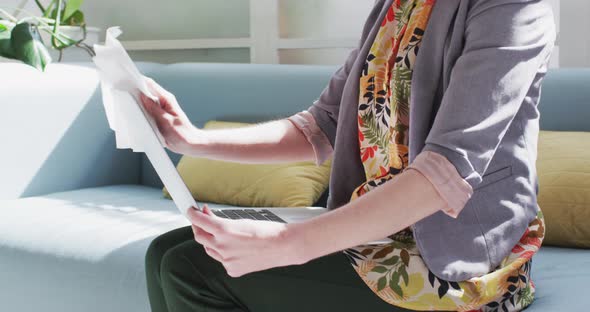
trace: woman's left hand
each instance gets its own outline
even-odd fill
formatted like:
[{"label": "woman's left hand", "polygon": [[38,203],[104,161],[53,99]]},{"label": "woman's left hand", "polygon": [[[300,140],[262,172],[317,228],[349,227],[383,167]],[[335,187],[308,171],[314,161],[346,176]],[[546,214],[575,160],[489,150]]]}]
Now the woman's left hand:
[{"label": "woman's left hand", "polygon": [[223,265],[230,276],[237,277],[250,273],[277,267],[300,264],[304,263],[301,248],[297,238],[291,232],[287,224],[266,221],[248,220],[235,220],[225,219],[214,215],[208,207],[204,205],[203,212],[193,209],[189,209],[188,215],[192,224],[195,240],[203,246],[208,254]]}]

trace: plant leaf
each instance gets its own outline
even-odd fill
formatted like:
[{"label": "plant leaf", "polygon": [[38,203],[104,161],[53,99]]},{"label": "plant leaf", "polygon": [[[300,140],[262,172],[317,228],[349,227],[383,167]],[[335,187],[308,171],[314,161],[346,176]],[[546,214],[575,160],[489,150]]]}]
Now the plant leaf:
[{"label": "plant leaf", "polygon": [[47,18],[54,20],[57,18],[58,14],[58,10],[59,9],[55,8],[50,11],[49,12],[47,16]]},{"label": "plant leaf", "polygon": [[57,1],[62,1],[60,0],[52,0],[46,8],[45,6],[45,11],[43,13],[43,17],[49,18],[51,14],[52,14],[54,9],[53,8]]},{"label": "plant leaf", "polygon": [[35,2],[39,9],[43,12],[47,11],[46,10],[45,6],[44,8],[43,6],[40,2],[39,0],[35,0]]},{"label": "plant leaf", "polygon": [[11,32],[9,31],[4,31],[0,32],[0,39],[3,39],[10,40],[11,34]]},{"label": "plant leaf", "polygon": [[9,39],[11,35],[11,32],[15,25],[15,24],[10,22],[6,20],[0,20],[0,39]]},{"label": "plant leaf", "polygon": [[54,0],[55,3],[56,1],[55,15],[54,17],[52,13],[52,18],[54,19],[53,32],[54,36],[52,36],[52,40],[51,41],[54,48],[59,50],[60,49],[60,44],[56,35],[59,35],[59,28],[61,21],[61,15],[63,7],[62,6],[63,4],[62,0]]},{"label": "plant leaf", "polygon": [[78,12],[82,13],[79,10],[84,1],[85,0],[68,0],[62,17],[62,22],[63,20],[65,24],[65,21],[69,20],[72,16]]},{"label": "plant leaf", "polygon": [[15,26],[11,34],[11,44],[13,53],[15,58],[22,61],[27,64],[36,68],[39,70],[44,71],[46,66],[51,62],[51,58],[46,48],[42,42],[36,27],[28,23],[22,23]]},{"label": "plant leaf", "polygon": [[0,56],[13,59],[15,58],[13,49],[12,48],[11,40],[9,39],[0,39]]},{"label": "plant leaf", "polygon": [[78,10],[68,18],[64,20],[63,20],[62,24],[64,25],[73,26],[79,26],[84,24],[85,20],[84,13]]},{"label": "plant leaf", "polygon": [[55,48],[59,50],[67,48],[74,45],[78,43],[78,41],[72,39],[68,36],[62,33],[58,32],[55,36],[57,40],[56,41],[54,45]]}]

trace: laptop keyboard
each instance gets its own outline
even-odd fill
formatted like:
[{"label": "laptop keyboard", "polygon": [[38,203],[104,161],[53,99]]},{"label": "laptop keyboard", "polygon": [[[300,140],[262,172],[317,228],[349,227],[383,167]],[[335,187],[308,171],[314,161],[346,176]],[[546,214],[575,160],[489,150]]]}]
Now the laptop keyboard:
[{"label": "laptop keyboard", "polygon": [[230,219],[243,219],[260,220],[277,222],[282,223],[288,223],[282,219],[275,214],[268,210],[264,209],[260,210],[250,209],[219,209],[217,210],[213,210],[214,214],[220,217]]}]

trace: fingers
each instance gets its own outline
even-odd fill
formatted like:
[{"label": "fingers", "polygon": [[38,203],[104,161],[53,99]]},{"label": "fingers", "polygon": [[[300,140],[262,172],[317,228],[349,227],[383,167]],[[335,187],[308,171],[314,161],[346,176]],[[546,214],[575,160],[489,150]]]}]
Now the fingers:
[{"label": "fingers", "polygon": [[140,93],[140,99],[143,107],[151,114],[152,114],[152,107],[153,105],[152,100],[142,93]]},{"label": "fingers", "polygon": [[216,242],[214,236],[193,225],[192,224],[192,228],[194,235],[195,241],[203,246],[207,254],[217,261],[222,263],[226,260],[216,248],[220,248]]},{"label": "fingers", "polygon": [[140,97],[143,106],[146,110],[154,119],[158,128],[162,134],[167,133],[174,121],[174,117],[173,117],[161,108],[160,105],[142,93],[141,92]]},{"label": "fingers", "polygon": [[204,247],[207,254],[212,258],[221,263],[222,263],[225,261],[223,257],[216,251],[213,249],[208,247]]},{"label": "fingers", "polygon": [[215,240],[215,237],[209,233],[205,231],[194,225],[191,225],[194,235],[194,237],[195,241],[204,246],[209,247],[218,247]]},{"label": "fingers", "polygon": [[230,259],[222,256],[219,252],[212,248],[206,247],[204,247],[206,253],[213,259],[217,261],[222,264],[226,271],[228,275],[234,278],[240,277],[245,274],[237,270],[234,267],[236,266],[234,262]]},{"label": "fingers", "polygon": [[223,232],[223,226],[221,218],[217,218],[210,210],[205,204],[203,211],[205,212],[201,212],[192,208],[188,210],[187,214],[192,224],[200,228],[213,235]]},{"label": "fingers", "polygon": [[146,78],[146,82],[148,87],[152,93],[158,97],[159,102],[161,108],[168,113],[178,118],[178,108],[176,104],[176,100],[173,94],[169,92],[162,87],[151,78]]},{"label": "fingers", "polygon": [[144,107],[148,112],[151,115],[155,117],[157,116],[161,116],[165,115],[166,112],[162,109],[158,103],[154,101],[143,93],[140,93],[140,99]]},{"label": "fingers", "polygon": [[204,205],[203,208],[203,212],[208,215],[215,218],[216,217],[217,217],[208,206],[209,205]]}]

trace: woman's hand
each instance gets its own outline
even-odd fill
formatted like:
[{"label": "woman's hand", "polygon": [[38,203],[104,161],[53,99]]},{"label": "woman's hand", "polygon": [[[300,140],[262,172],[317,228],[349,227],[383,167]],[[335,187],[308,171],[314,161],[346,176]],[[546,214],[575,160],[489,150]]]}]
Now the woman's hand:
[{"label": "woman's hand", "polygon": [[180,107],[174,95],[163,88],[150,78],[146,81],[150,90],[157,98],[158,102],[152,100],[142,93],[140,97],[143,105],[147,111],[154,119],[160,132],[165,140],[166,147],[177,153],[184,154],[188,153],[196,140],[197,135],[200,130],[193,126],[193,125]]},{"label": "woman's hand", "polygon": [[274,222],[250,220],[231,220],[218,217],[212,213],[206,205],[202,212],[190,208],[188,214],[191,221],[195,240],[203,246],[208,254],[223,265],[230,276],[237,277],[250,273],[277,267],[300,264],[304,263],[302,246],[298,246],[296,237],[290,233],[288,225]]}]

